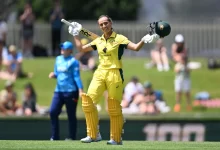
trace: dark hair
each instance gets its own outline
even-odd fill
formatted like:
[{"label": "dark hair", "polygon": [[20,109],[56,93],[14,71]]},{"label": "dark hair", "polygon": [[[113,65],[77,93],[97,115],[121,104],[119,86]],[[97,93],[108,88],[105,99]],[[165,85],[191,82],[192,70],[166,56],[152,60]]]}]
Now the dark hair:
[{"label": "dark hair", "polygon": [[112,19],[107,15],[101,15],[98,19],[98,20],[103,17],[107,17],[109,22],[113,23]]},{"label": "dark hair", "polygon": [[154,91],[152,91],[151,90],[150,95],[153,95],[154,93]]},{"label": "dark hair", "polygon": [[133,82],[138,82],[139,81],[138,77],[134,76],[131,78],[132,83]]},{"label": "dark hair", "polygon": [[184,48],[183,44],[179,45],[178,46],[176,52],[179,53],[181,53],[184,49]]},{"label": "dark hair", "polygon": [[4,42],[1,38],[0,40],[0,44],[3,45],[4,45]]},{"label": "dark hair", "polygon": [[26,4],[32,5],[32,1],[30,0],[26,0],[25,3]]},{"label": "dark hair", "polygon": [[61,1],[59,0],[53,0],[54,3],[61,3]]},{"label": "dark hair", "polygon": [[30,82],[26,84],[24,88],[26,89],[30,89],[31,93],[32,96],[36,97],[36,93],[32,84]]},{"label": "dark hair", "polygon": [[33,8],[32,1],[31,0],[27,0],[24,6],[25,7],[28,5],[32,10]]}]

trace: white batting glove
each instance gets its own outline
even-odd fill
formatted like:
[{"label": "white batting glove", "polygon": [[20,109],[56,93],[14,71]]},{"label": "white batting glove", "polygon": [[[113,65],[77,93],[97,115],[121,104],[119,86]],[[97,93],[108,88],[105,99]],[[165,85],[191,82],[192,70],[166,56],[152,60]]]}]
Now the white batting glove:
[{"label": "white batting glove", "polygon": [[82,25],[76,22],[72,22],[71,24],[73,25],[68,27],[68,32],[72,35],[74,36],[79,35],[80,32],[82,28]]},{"label": "white batting glove", "polygon": [[151,35],[148,34],[146,35],[142,38],[142,41],[145,43],[154,43],[160,38],[159,35],[155,34]]}]

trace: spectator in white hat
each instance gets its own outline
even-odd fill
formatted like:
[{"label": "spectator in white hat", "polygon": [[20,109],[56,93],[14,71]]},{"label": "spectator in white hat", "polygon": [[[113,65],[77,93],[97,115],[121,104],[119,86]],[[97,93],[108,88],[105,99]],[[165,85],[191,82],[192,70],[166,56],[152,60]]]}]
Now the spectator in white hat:
[{"label": "spectator in white hat", "polygon": [[0,40],[3,41],[3,45],[5,46],[7,37],[8,30],[8,26],[4,19],[0,16]]},{"label": "spectator in white hat", "polygon": [[175,41],[172,45],[171,49],[172,53],[172,59],[176,62],[180,62],[184,61],[184,62],[186,61],[187,63],[187,50],[185,46],[185,42],[184,37],[182,34],[177,34],[175,37]]},{"label": "spectator in white hat", "polygon": [[181,110],[181,100],[182,94],[184,94],[186,98],[187,106],[186,108],[188,112],[192,110],[191,103],[191,83],[190,74],[190,70],[187,64],[186,60],[184,60],[180,62],[176,62],[174,70],[176,75],[175,76],[174,84],[176,96],[176,103],[174,107],[174,112],[180,112]]}]

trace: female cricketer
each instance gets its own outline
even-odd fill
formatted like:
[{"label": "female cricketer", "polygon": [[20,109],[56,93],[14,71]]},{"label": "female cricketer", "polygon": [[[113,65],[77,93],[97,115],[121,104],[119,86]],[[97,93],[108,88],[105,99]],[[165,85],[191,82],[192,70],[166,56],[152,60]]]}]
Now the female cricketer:
[{"label": "female cricketer", "polygon": [[71,42],[67,41],[60,45],[61,49],[61,55],[56,57],[55,65],[54,68],[54,72],[49,73],[49,78],[56,78],[57,81],[55,90],[50,109],[50,114],[52,129],[52,133],[51,140],[59,140],[59,121],[58,117],[61,111],[63,105],[65,104],[67,112],[69,124],[69,135],[68,139],[70,139],[74,140],[76,137],[77,124],[76,111],[79,94],[80,96],[83,91],[83,87],[82,82],[80,77],[79,64],[78,60],[75,59],[72,55],[73,45]]},{"label": "female cricketer", "polygon": [[145,43],[150,43],[154,42],[160,38],[157,34],[149,35],[144,36],[140,42],[136,44],[130,41],[124,36],[113,31],[112,24],[113,24],[112,20],[109,16],[105,15],[101,15],[98,20],[98,24],[103,34],[102,36],[97,38],[90,43],[85,45],[82,45],[78,36],[82,26],[76,22],[71,22],[72,26],[69,26],[69,33],[74,36],[74,41],[78,50],[82,52],[86,52],[94,50],[97,50],[99,57],[99,65],[93,76],[93,78],[88,89],[87,94],[82,94],[82,108],[85,114],[87,129],[87,137],[80,140],[85,143],[100,141],[102,139],[99,132],[99,123],[98,114],[96,106],[98,102],[104,91],[108,90],[108,111],[110,118],[110,139],[106,144],[113,145],[122,145],[122,140],[121,136],[123,128],[124,121],[122,113],[122,108],[120,104],[122,99],[123,89],[123,85],[124,77],[123,79],[122,60],[122,56],[125,49],[129,49],[135,51],[140,50]]}]

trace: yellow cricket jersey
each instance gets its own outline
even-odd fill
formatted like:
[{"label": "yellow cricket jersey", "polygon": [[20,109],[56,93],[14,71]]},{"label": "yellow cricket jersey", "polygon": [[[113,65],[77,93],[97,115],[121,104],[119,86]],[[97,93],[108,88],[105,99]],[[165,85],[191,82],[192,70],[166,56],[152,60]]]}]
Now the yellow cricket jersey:
[{"label": "yellow cricket jersey", "polygon": [[113,32],[111,36],[106,40],[103,35],[90,43],[94,50],[98,50],[99,58],[99,64],[98,68],[103,69],[114,69],[116,68],[121,69],[122,67],[122,60],[121,60],[125,47],[126,49],[129,42],[130,44],[130,41],[124,36],[115,32]]}]

